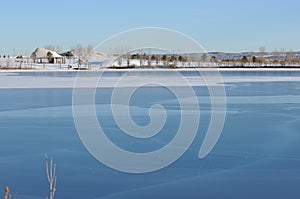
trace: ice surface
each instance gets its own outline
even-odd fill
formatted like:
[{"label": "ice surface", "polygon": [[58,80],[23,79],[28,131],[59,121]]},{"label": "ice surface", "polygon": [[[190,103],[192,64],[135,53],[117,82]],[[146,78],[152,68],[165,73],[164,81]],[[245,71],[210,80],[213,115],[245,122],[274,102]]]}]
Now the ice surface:
[{"label": "ice surface", "polygon": [[[26,73],[0,73],[0,130],[1,134],[0,157],[0,188],[9,185],[13,194],[20,198],[43,198],[49,194],[45,171],[44,153],[54,156],[57,167],[58,181],[56,198],[146,198],[250,198],[297,198],[300,194],[298,186],[300,177],[300,136],[299,132],[300,126],[300,71],[260,72],[255,71],[245,72],[234,71],[221,73],[225,84],[228,104],[226,122],[220,139],[211,153],[203,160],[198,159],[198,152],[210,120],[210,98],[204,83],[194,71],[181,71],[191,83],[198,97],[201,115],[200,127],[196,139],[186,153],[176,162],[163,170],[151,173],[138,175],[122,173],[108,168],[94,159],[83,146],[77,134],[72,115],[72,88],[76,73],[54,72]],[[103,83],[95,95],[97,116],[107,136],[119,146],[130,151],[145,152],[157,149],[165,145],[172,139],[180,121],[180,108],[176,99],[168,89],[154,86],[143,88],[137,91],[130,102],[131,117],[138,125],[147,125],[149,121],[148,109],[152,104],[160,104],[166,108],[168,117],[165,128],[156,137],[143,141],[125,136],[115,124],[110,107],[110,99],[114,85],[123,72],[110,71],[103,76]],[[157,82],[163,77],[173,86],[178,86],[175,79],[166,71],[154,71],[155,76],[147,71],[145,77]],[[126,93],[126,87],[136,84],[128,80],[121,88]],[[130,73],[133,81],[138,81],[138,71]],[[182,100],[190,101],[188,97]]]},{"label": "ice surface", "polygon": [[[114,73],[123,75],[127,73],[127,78],[117,87],[129,87],[139,85],[143,83],[158,83],[162,82],[169,86],[181,86],[173,74],[176,73],[189,73],[188,76],[183,75],[186,80],[193,86],[210,86],[244,82],[296,82],[300,81],[300,77],[288,75],[291,73],[297,73],[298,70],[280,70],[276,72],[273,70],[249,70],[242,72],[239,70],[224,70],[226,73],[223,74],[221,69],[221,78],[218,76],[219,72],[215,70],[211,73],[207,70],[172,70],[154,69],[152,70],[108,70],[87,72],[93,76],[96,80],[101,80],[98,87],[114,87],[120,79],[120,76],[116,76],[106,75],[107,72],[109,74]],[[51,71],[46,72],[44,71],[34,71],[36,72],[28,71],[26,72],[0,72],[0,89],[23,88],[73,88],[77,75],[77,71]],[[87,76],[86,80],[82,77],[80,87],[88,87],[85,83],[91,78]],[[275,73],[282,73],[283,75],[279,76],[265,75],[263,74],[269,71],[270,74]],[[237,73],[234,75],[226,75],[227,72]],[[213,81],[204,81],[203,77],[205,77]],[[249,75],[243,75],[243,73],[248,74]]]}]

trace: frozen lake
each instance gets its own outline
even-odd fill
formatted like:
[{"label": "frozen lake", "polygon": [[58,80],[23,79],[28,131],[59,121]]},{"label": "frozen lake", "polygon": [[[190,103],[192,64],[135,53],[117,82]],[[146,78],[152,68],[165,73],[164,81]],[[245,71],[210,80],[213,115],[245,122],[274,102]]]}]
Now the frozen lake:
[{"label": "frozen lake", "polygon": [[[79,138],[74,124],[72,112],[72,88],[76,72],[22,72],[0,73],[0,133],[1,137],[0,154],[0,188],[9,185],[12,194],[19,198],[45,198],[48,194],[48,185],[46,177],[44,154],[52,155],[56,163],[58,180],[56,198],[60,199],[71,198],[102,198],[107,199],[122,198],[142,198],[146,199],[159,198],[250,198],[299,198],[300,192],[300,71],[225,71],[221,72],[224,82],[227,98],[227,109],[225,126],[218,142],[209,155],[203,159],[198,159],[198,152],[209,124],[211,107],[208,90],[195,71],[181,71],[180,73],[187,77],[199,99],[201,119],[197,136],[191,146],[181,158],[166,168],[155,172],[143,174],[130,174],[117,171],[107,167],[92,157],[85,148]],[[162,132],[146,141],[129,138],[119,129],[112,116],[110,101],[113,90],[111,86],[124,72],[111,71],[103,73],[103,86],[96,91],[96,109],[98,118],[107,136],[119,146],[128,150],[141,153],[161,148],[173,138],[180,120],[180,108],[173,93],[165,87],[156,86],[142,87],[135,92],[130,102],[130,110],[132,118],[139,126],[149,124],[148,110],[152,104],[162,104],[166,109],[168,116]],[[133,81],[139,81],[138,76],[145,73],[151,80],[151,77],[168,79],[173,87],[180,87],[169,71],[128,72]],[[133,84],[129,81],[119,89],[125,92]],[[182,92],[186,89],[181,87]]]}]

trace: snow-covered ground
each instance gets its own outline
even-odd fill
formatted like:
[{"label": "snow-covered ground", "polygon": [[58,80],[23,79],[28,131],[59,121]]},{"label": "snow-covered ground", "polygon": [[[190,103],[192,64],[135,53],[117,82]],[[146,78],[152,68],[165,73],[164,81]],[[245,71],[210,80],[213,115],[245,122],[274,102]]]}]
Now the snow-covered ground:
[{"label": "snow-covered ground", "polygon": [[[28,57],[21,59],[17,59],[14,57],[6,58],[0,57],[0,71],[9,68],[15,70],[29,70],[58,71],[63,71],[76,69],[80,68],[81,69],[97,70],[101,69],[114,67],[119,68],[123,68],[132,67],[137,69],[142,68],[142,69],[151,68],[151,69],[156,68],[162,69],[166,68],[170,68],[170,66],[173,66],[184,69],[201,67],[202,68],[213,68],[217,67],[230,68],[235,68],[238,66],[235,64],[222,64],[207,62],[168,62],[167,67],[163,61],[151,61],[135,59],[130,59],[128,64],[128,60],[123,58],[121,60],[117,57],[112,55],[108,55],[101,53],[95,52],[90,56],[89,60],[89,64],[81,63],[80,65],[78,62],[79,57],[75,56],[74,58],[66,59],[66,64],[46,64],[48,63],[40,64],[34,63],[33,60]],[[249,69],[253,70],[253,67],[257,67],[260,71],[259,67],[263,67],[276,68],[276,70],[286,70],[278,64],[274,64],[262,65],[249,63],[247,64],[242,64],[241,69]],[[300,68],[299,64],[289,65],[288,69],[289,68]]]}]

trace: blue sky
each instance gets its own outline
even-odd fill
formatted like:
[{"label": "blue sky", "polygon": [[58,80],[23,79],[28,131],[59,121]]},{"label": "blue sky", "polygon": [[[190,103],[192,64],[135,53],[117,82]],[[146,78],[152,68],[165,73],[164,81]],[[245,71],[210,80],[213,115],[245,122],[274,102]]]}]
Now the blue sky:
[{"label": "blue sky", "polygon": [[173,29],[189,35],[203,45],[206,50],[211,51],[237,52],[242,51],[258,51],[260,46],[264,46],[270,51],[277,48],[300,50],[300,1],[296,0],[258,0],[246,1],[238,0],[216,1],[188,0],[183,1],[161,0],[144,1],[130,0],[125,1],[117,0],[105,0],[64,1],[54,0],[48,1],[26,0],[5,0],[1,2],[0,17],[1,28],[0,39],[0,54],[13,54],[14,49],[17,54],[24,54],[32,52],[37,47],[42,47],[48,44],[59,45],[66,49],[77,44],[91,44],[96,45],[110,36],[129,29],[141,27],[161,27]]}]

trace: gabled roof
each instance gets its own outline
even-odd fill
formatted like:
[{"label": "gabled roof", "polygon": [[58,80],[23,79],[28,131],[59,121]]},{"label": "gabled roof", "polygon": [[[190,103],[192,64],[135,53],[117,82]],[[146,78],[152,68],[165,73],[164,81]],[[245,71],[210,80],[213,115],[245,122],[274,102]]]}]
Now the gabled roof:
[{"label": "gabled roof", "polygon": [[52,57],[55,58],[61,58],[63,57],[54,51],[42,48],[38,48],[31,54],[35,54],[35,57],[38,58],[45,58],[49,56],[47,56],[48,52],[51,52],[52,53]]}]

